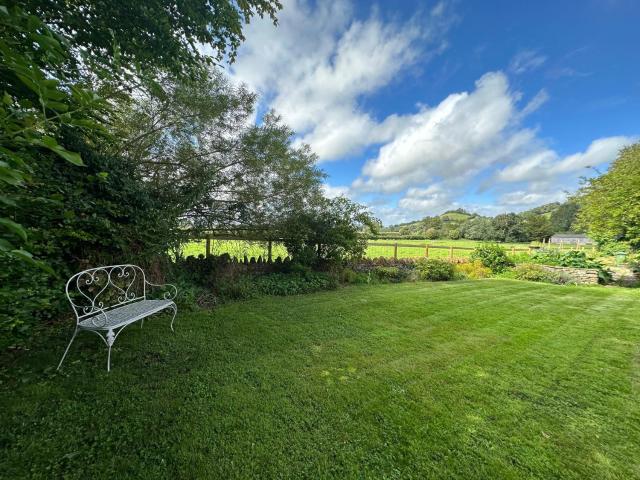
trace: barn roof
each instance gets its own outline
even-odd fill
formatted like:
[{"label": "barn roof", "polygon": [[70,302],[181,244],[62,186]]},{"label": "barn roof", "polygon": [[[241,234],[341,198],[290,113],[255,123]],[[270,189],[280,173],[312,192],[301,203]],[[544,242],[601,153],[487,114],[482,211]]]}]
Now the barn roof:
[{"label": "barn roof", "polygon": [[586,234],[582,233],[574,233],[568,232],[566,233],[557,233],[552,236],[552,237],[559,238],[588,238]]}]

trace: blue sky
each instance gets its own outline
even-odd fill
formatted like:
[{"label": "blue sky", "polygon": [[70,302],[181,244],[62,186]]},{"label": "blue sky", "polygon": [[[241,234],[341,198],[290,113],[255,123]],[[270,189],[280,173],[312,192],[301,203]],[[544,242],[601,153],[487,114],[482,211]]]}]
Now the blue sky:
[{"label": "blue sky", "polygon": [[274,108],[297,133],[298,141],[308,143],[319,156],[319,166],[329,174],[325,187],[327,195],[345,195],[368,206],[386,224],[411,220],[461,207],[484,214],[523,210],[552,201],[560,201],[578,186],[580,177],[593,174],[593,166],[603,171],[621,147],[640,138],[640,2],[633,0],[538,2],[492,1],[420,1],[358,2],[346,0],[323,2],[285,0],[277,28],[266,21],[255,21],[246,29],[246,39],[229,73],[260,94],[259,112]]}]

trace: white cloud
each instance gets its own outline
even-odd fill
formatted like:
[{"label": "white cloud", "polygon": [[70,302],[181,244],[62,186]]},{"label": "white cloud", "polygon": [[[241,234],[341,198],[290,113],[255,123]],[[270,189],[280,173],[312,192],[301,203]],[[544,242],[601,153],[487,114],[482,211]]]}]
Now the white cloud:
[{"label": "white cloud", "polygon": [[520,159],[497,172],[495,179],[502,182],[518,182],[538,180],[548,180],[557,179],[563,175],[570,174],[585,174],[585,169],[589,167],[596,167],[612,161],[616,158],[617,154],[622,147],[634,142],[637,138],[622,136],[615,136],[594,140],[589,146],[586,151],[573,154],[562,158],[555,151],[548,149],[542,149]]},{"label": "white cloud", "polygon": [[582,153],[577,153],[566,157],[553,166],[552,173],[559,174],[580,171],[588,167],[595,167],[610,162],[616,158],[618,153],[621,148],[637,140],[638,138],[622,136],[609,137],[598,139],[591,143],[586,151]]},{"label": "white cloud", "polygon": [[509,71],[519,75],[538,68],[546,62],[547,57],[534,50],[522,50],[515,55],[512,60],[509,67]]},{"label": "white cloud", "polygon": [[455,204],[450,191],[438,184],[434,184],[426,188],[412,188],[408,189],[404,197],[399,200],[398,207],[402,210],[409,211],[414,219],[416,215],[423,216],[429,214],[438,213],[448,208]]},{"label": "white cloud", "polygon": [[411,186],[440,179],[461,181],[532,143],[534,133],[525,129],[513,130],[512,126],[517,115],[516,100],[520,96],[510,92],[506,76],[498,71],[485,75],[477,81],[475,91],[452,94],[434,108],[426,108],[407,119],[407,126],[393,140],[380,148],[377,157],[367,162],[363,168],[363,176],[354,182],[353,187],[362,190],[382,191],[388,193],[399,192]]},{"label": "white cloud", "polygon": [[334,186],[324,183],[322,187],[324,195],[328,198],[334,198],[342,196],[348,197],[350,193],[350,188],[346,186]]},{"label": "white cloud", "polygon": [[233,76],[261,94],[266,106],[275,109],[293,129],[301,135],[301,141],[309,143],[322,161],[338,159],[357,152],[373,144],[386,142],[405,127],[406,121],[401,116],[393,115],[379,121],[359,106],[359,100],[392,82],[419,59],[423,62],[443,49],[445,45],[441,35],[448,27],[451,21],[444,3],[438,3],[427,15],[418,15],[412,20],[404,23],[383,21],[374,13],[366,20],[354,20],[351,4],[345,1],[321,2],[314,6],[301,0],[285,2],[276,28],[267,21],[258,21],[249,25],[246,31],[246,41],[242,46],[232,70]]},{"label": "white cloud", "polygon": [[535,95],[533,99],[530,100],[520,113],[522,117],[526,116],[534,112],[540,108],[544,104],[550,99],[548,92],[544,88]]}]

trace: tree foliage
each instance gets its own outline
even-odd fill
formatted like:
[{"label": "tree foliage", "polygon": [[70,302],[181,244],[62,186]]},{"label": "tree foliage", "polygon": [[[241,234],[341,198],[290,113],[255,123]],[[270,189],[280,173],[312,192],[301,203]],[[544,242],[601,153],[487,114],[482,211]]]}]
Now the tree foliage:
[{"label": "tree foliage", "polygon": [[291,215],[281,223],[280,234],[284,238],[287,249],[292,255],[305,263],[312,264],[322,261],[338,261],[363,257],[367,244],[367,234],[377,233],[379,226],[379,221],[373,217],[366,208],[343,197],[328,199],[321,197],[316,197],[314,204],[304,210]]},{"label": "tree foliage", "polygon": [[[127,0],[74,0],[72,7],[67,0],[23,0],[18,2],[27,12],[43,19],[55,31],[72,40],[77,57],[90,65],[94,73],[101,70],[112,72],[123,64],[131,71],[155,75],[161,71],[180,77],[198,72],[204,64],[221,61],[226,57],[233,61],[239,46],[244,39],[241,27],[255,16],[268,16],[276,23],[276,14],[282,6],[278,0],[244,0],[240,1],[222,0],[182,0],[178,2],[167,2],[160,0],[131,1]],[[209,56],[203,52],[202,45],[207,47]]]},{"label": "tree foliage", "polygon": [[222,74],[214,72],[209,76],[196,81],[166,83],[160,94],[149,92],[124,110],[118,125],[118,136],[123,139],[119,153],[134,163],[151,191],[171,209],[171,214],[182,219],[184,228],[203,231],[249,230],[268,236],[282,220],[302,210],[320,194],[320,181],[325,175],[315,167],[316,156],[305,146],[293,146],[293,132],[274,113],[267,113],[259,125],[251,124],[256,97],[244,88],[232,86]]},{"label": "tree foliage", "polygon": [[36,17],[28,15],[17,7],[10,8],[0,7],[0,89],[2,96],[0,107],[0,231],[0,251],[13,257],[31,261],[32,254],[23,248],[28,240],[28,233],[20,223],[16,221],[14,213],[20,210],[25,199],[24,187],[30,182],[35,164],[43,151],[49,151],[75,165],[83,165],[80,155],[65,148],[59,142],[57,138],[61,129],[68,128],[95,132],[100,130],[100,120],[106,109],[104,101],[89,88],[70,79],[67,66],[70,57],[68,42]]},{"label": "tree foliage", "polygon": [[587,180],[576,196],[576,200],[580,206],[578,217],[579,224],[586,229],[592,238],[601,243],[616,241],[628,242],[631,247],[640,248],[640,143],[636,143],[621,150],[617,158],[606,173],[600,176]]}]

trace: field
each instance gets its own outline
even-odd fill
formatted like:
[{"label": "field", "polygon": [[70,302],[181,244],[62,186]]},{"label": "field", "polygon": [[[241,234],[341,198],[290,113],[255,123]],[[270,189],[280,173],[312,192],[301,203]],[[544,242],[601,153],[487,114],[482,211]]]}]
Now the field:
[{"label": "field", "polygon": [[[472,250],[458,250],[455,248],[474,248],[483,243],[479,241],[469,240],[464,239],[460,240],[387,240],[382,239],[369,241],[372,243],[383,243],[390,244],[397,243],[401,245],[414,245],[422,247],[420,248],[406,247],[398,246],[398,258],[402,258],[421,257],[425,255],[425,245],[438,246],[454,246],[453,255],[454,258],[467,257],[471,254]],[[367,249],[366,256],[370,258],[381,257],[394,257],[394,246],[380,246],[370,245]],[[449,249],[445,248],[434,248],[429,250],[429,258],[448,258],[450,254]],[[512,248],[521,249],[527,249],[530,243],[503,243],[502,245],[509,250]],[[516,252],[519,253],[527,253],[525,252]]]},{"label": "field", "polygon": [[29,349],[5,354],[0,372],[0,470],[4,478],[508,478],[640,479],[640,400],[639,396],[640,292],[615,288],[554,286],[505,280],[476,281],[362,286],[296,297],[267,297],[220,306],[213,311],[179,312],[174,335],[169,330],[167,317],[159,317],[125,331],[115,342],[111,374],[105,371],[106,349],[94,335],[80,335],[61,374],[54,369],[71,332],[71,325],[43,328]]},{"label": "field", "polygon": [[[249,258],[254,257],[257,259],[260,256],[267,258],[267,242],[258,242],[239,240],[211,240],[211,253],[214,255],[219,255],[223,253],[227,253],[233,257],[242,259],[245,255]],[[185,245],[183,249],[183,254],[185,257],[191,255],[196,256],[206,254],[206,244],[204,240],[191,242]],[[273,243],[272,248],[272,255],[274,259],[280,256],[283,258],[287,256],[287,251],[283,244],[277,243]]]},{"label": "field", "polygon": [[[213,240],[211,246],[211,254],[218,255],[225,252],[237,258],[262,256],[266,259],[267,251],[267,246],[265,242],[250,242],[242,240]],[[371,243],[394,243],[415,245],[423,247],[427,244],[432,245],[474,248],[483,242],[468,240],[385,240],[371,240]],[[366,256],[370,258],[381,257],[393,257],[395,247],[389,246],[377,246],[371,245],[366,252]],[[205,240],[188,243],[182,251],[185,256],[205,254]],[[424,256],[425,248],[398,247],[398,258],[407,258]],[[435,258],[447,258],[450,250],[442,248],[434,248],[429,251],[429,256]],[[279,256],[286,257],[287,253],[286,248],[281,244],[273,243],[273,258]],[[522,249],[528,247],[529,243],[506,243],[502,245],[507,249],[516,248]],[[472,252],[469,250],[454,250],[454,258],[467,257]]]}]

